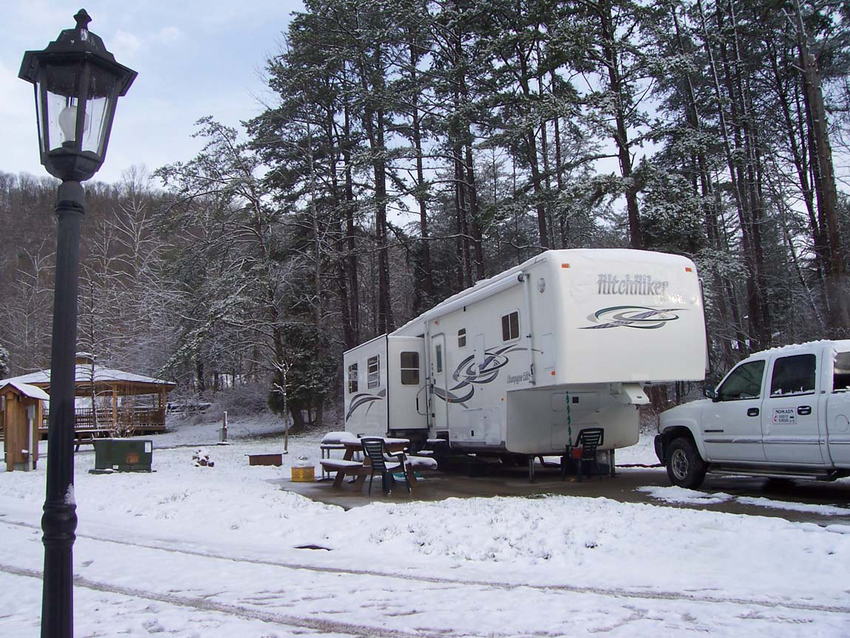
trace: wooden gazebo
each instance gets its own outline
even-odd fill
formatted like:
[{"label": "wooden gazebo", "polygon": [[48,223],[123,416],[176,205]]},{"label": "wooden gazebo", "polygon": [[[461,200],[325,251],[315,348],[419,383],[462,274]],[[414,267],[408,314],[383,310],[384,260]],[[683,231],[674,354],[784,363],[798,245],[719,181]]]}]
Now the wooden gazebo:
[{"label": "wooden gazebo", "polygon": [[[115,369],[98,366],[91,355],[81,353],[76,356],[76,397],[90,399],[89,405],[80,405],[79,398],[75,410],[75,430],[103,430],[119,436],[138,435],[157,433],[165,431],[166,394],[177,385],[172,382]],[[50,370],[45,370],[5,380],[29,384],[50,392]],[[49,411],[45,411],[41,430],[42,437],[46,436]]]}]

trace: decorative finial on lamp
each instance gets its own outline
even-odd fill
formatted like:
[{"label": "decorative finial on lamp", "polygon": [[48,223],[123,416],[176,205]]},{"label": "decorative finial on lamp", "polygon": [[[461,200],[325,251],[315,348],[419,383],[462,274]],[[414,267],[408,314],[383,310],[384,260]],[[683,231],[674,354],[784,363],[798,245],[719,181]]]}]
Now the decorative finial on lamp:
[{"label": "decorative finial on lamp", "polygon": [[85,9],[80,9],[74,17],[76,21],[78,30],[88,30],[88,25],[91,21],[91,18]]}]

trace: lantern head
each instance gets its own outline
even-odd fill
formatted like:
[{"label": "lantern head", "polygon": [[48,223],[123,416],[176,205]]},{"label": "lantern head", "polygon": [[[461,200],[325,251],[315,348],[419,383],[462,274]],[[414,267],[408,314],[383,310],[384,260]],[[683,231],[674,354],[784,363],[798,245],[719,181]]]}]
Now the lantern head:
[{"label": "lantern head", "polygon": [[25,51],[19,77],[34,84],[41,162],[50,174],[62,180],[83,181],[93,177],[104,161],[118,97],[126,94],[136,76],[136,72],[116,62],[114,56],[107,51],[101,38],[87,29],[90,18],[83,8],[75,16],[76,28],[65,30],[42,51]]}]

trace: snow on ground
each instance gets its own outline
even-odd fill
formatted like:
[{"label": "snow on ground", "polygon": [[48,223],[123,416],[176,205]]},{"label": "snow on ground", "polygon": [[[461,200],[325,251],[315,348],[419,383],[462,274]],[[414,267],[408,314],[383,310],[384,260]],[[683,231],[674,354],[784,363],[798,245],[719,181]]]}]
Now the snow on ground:
[{"label": "snow on ground", "polygon": [[643,465],[650,466],[660,464],[655,452],[654,445],[654,438],[656,433],[654,430],[647,433],[642,433],[638,443],[635,445],[616,450],[615,457],[615,461],[616,465]]},{"label": "snow on ground", "polygon": [[714,504],[733,501],[746,505],[764,507],[781,510],[802,512],[818,514],[824,516],[847,516],[849,512],[848,508],[824,505],[782,501],[759,497],[737,497],[721,492],[709,493],[678,487],[669,487],[648,486],[639,488],[638,491],[650,494],[654,498],[669,503],[692,505],[701,505]]},{"label": "snow on ground", "polygon": [[[217,446],[217,425],[183,425],[172,433],[154,437],[154,473],[92,475],[93,453],[78,453],[75,463],[79,524],[75,555],[76,636],[278,637],[291,636],[569,636],[601,633],[612,636],[676,636],[695,632],[718,636],[850,636],[849,578],[850,534],[844,525],[817,526],[767,518],[575,497],[449,499],[442,502],[382,502],[346,511],[280,489],[299,455],[318,461],[318,434],[290,439],[284,467],[248,467],[247,454],[282,451],[283,439],[272,432],[279,425],[271,420],[231,421],[228,446]],[[34,473],[0,473],[0,638],[38,636],[43,553],[39,525],[44,493],[44,461]],[[681,503],[705,497],[664,488],[656,493]],[[215,467],[194,467],[191,455],[203,446]],[[650,463],[651,441],[631,453],[635,463]]]}]

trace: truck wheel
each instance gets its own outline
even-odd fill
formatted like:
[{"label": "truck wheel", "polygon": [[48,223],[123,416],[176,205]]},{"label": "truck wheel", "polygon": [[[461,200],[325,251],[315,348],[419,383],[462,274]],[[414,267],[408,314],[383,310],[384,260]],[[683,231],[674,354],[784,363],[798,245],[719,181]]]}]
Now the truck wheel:
[{"label": "truck wheel", "polygon": [[707,466],[700,456],[693,442],[685,438],[676,438],[671,443],[667,452],[667,472],[669,479],[674,485],[686,488],[697,488],[702,484],[707,470]]}]

